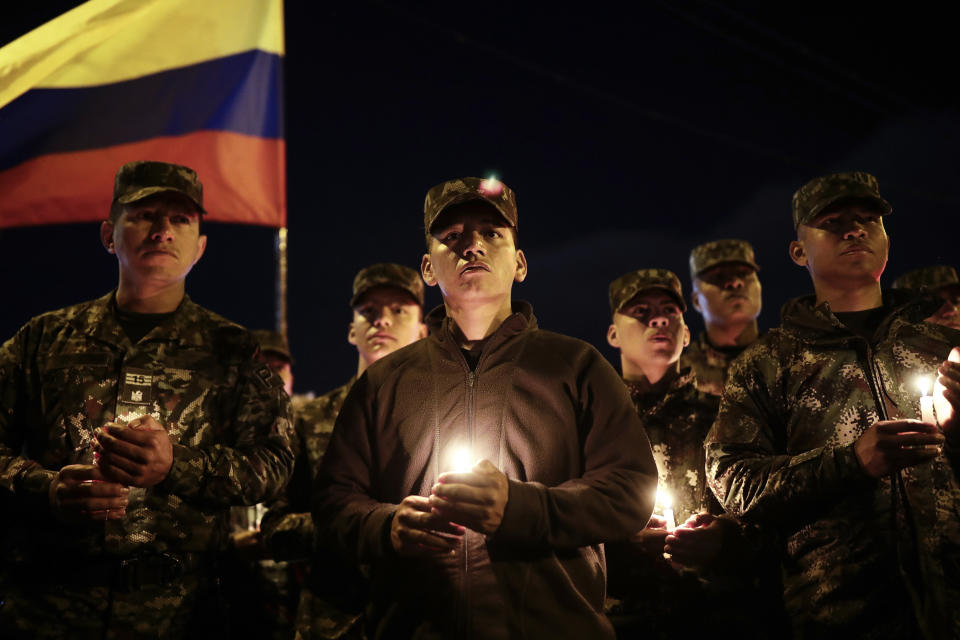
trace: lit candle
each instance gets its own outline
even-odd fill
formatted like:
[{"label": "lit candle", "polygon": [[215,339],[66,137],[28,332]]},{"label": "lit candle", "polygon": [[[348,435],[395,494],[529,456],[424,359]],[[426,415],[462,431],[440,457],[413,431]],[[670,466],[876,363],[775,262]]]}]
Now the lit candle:
[{"label": "lit candle", "polygon": [[931,381],[929,377],[924,376],[917,379],[917,386],[921,393],[920,401],[921,417],[921,421],[926,423],[937,424],[934,412],[934,400],[932,395],[930,395]]},{"label": "lit candle", "polygon": [[462,446],[454,449],[450,457],[451,466],[450,471],[461,473],[465,473],[471,471],[473,464],[472,454],[470,448],[466,446]]},{"label": "lit candle", "polygon": [[674,513],[672,507],[672,497],[669,491],[662,486],[658,486],[656,498],[656,503],[655,508],[658,507],[662,510],[662,514],[666,522],[666,529],[669,531],[676,529]]}]

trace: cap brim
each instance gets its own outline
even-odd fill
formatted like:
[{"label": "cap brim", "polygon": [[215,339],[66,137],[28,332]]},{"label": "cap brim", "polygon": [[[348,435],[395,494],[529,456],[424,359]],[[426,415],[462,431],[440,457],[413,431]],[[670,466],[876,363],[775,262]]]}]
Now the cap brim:
[{"label": "cap brim", "polygon": [[436,215],[434,215],[426,231],[430,233],[438,220],[442,217],[446,210],[453,206],[475,201],[487,204],[499,214],[510,228],[517,228],[516,224],[512,222],[506,212],[494,201],[476,192],[470,192],[468,193],[459,193],[454,195],[447,201],[438,206]]},{"label": "cap brim", "polygon": [[675,290],[666,286],[658,285],[649,285],[638,289],[631,295],[623,300],[616,309],[614,313],[619,313],[629,302],[641,294],[650,291],[659,291],[667,294],[677,302],[683,312],[687,312],[687,306],[684,300],[679,296]]},{"label": "cap brim", "polygon": [[421,306],[424,304],[419,299],[415,292],[409,288],[404,286],[389,282],[378,282],[370,285],[362,289],[353,295],[350,301],[350,306],[355,307],[370,290],[379,287],[386,287],[398,290],[408,295],[413,303]]},{"label": "cap brim", "polygon": [[730,260],[722,260],[711,264],[703,268],[696,272],[695,277],[699,277],[707,271],[721,265],[730,264],[735,264],[747,266],[758,272],[760,271],[760,265],[744,260],[732,259]]},{"label": "cap brim", "polygon": [[169,187],[156,186],[145,187],[124,195],[116,199],[116,202],[124,205],[134,203],[151,196],[160,193],[175,193],[185,198],[195,205],[201,214],[205,214],[206,212],[202,205],[185,192],[181,190]]},{"label": "cap brim", "polygon": [[808,224],[813,221],[831,206],[846,200],[853,201],[862,201],[871,202],[876,205],[875,211],[882,216],[888,215],[892,213],[892,207],[887,201],[871,190],[867,189],[859,192],[855,192],[847,191],[830,198],[821,203],[809,213],[801,224]]}]

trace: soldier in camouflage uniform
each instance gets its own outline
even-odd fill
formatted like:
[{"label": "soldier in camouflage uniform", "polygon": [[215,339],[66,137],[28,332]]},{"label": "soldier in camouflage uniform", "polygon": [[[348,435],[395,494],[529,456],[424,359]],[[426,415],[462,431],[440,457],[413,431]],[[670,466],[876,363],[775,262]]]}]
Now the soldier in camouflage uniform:
[{"label": "soldier in camouflage uniform", "polygon": [[191,169],[162,162],[133,162],[118,170],[110,218],[101,225],[101,241],[119,260],[119,287],[101,298],[35,317],[0,348],[0,502],[3,507],[0,637],[217,637],[223,629],[216,605],[216,554],[228,543],[230,506],[266,500],[281,490],[294,464],[289,438],[292,418],[280,379],[254,359],[256,344],[246,330],[194,304],[184,293],[184,278],[203,252],[207,239],[198,230],[203,209],[201,184]]},{"label": "soldier in camouflage uniform", "polygon": [[[362,581],[343,567],[332,568],[336,560],[320,550],[314,550],[314,528],[310,513],[310,497],[315,472],[326,449],[339,410],[356,377],[342,386],[305,404],[297,413],[295,422],[299,451],[293,477],[284,498],[271,505],[261,525],[264,542],[273,559],[299,561],[307,569],[307,560],[313,557],[313,563],[301,592],[296,621],[297,638],[339,638],[350,632],[359,634],[358,613],[351,613],[362,598]],[[402,265],[382,263],[362,268],[354,279],[351,303],[353,318],[348,331],[348,341],[358,349],[358,377],[372,363],[425,336],[427,331],[422,316],[424,285],[419,273]]]},{"label": "soldier in camouflage uniform", "polygon": [[713,241],[697,246],[692,250],[689,258],[692,287],[691,299],[693,307],[704,317],[705,329],[681,356],[681,367],[692,367],[696,374],[698,387],[702,390],[715,395],[721,395],[730,362],[759,337],[757,318],[761,310],[761,287],[757,273],[759,268],[755,260],[752,246],[744,240],[727,239]]},{"label": "soldier in camouflage uniform", "polygon": [[944,265],[939,265],[912,270],[893,281],[892,287],[896,289],[903,289],[934,292],[942,298],[943,302],[942,306],[931,316],[926,320],[955,329],[960,330],[960,279],[955,268]]},{"label": "soldier in camouflage uniform", "polygon": [[[940,306],[939,299],[921,299],[897,290],[882,291],[879,282],[890,248],[882,217],[892,211],[871,174],[854,172],[817,177],[799,189],[793,197],[793,216],[798,238],[789,246],[792,259],[810,272],[816,294],[791,301],[783,309],[781,326],[760,339],[732,365],[717,419],[706,441],[709,482],[725,508],[742,519],[769,527],[782,537],[786,604],[796,637],[944,638],[960,636],[960,487],[957,482],[959,432],[955,410],[960,404],[958,365],[943,362],[960,339],[960,332],[922,321]],[[916,376],[935,376],[939,366],[940,379],[953,390],[936,397],[941,433],[933,422],[921,422]]]},{"label": "soldier in camouflage uniform", "polygon": [[[283,561],[278,562],[268,557],[261,537],[260,522],[267,505],[258,503],[251,506],[233,507],[231,511],[232,528],[231,543],[232,552],[224,562],[224,586],[233,628],[244,629],[247,634],[261,638],[290,639],[294,634],[295,615],[299,598],[298,568]],[[278,331],[259,329],[250,332],[259,344],[257,359],[265,364],[283,380],[285,390],[290,397],[293,414],[314,396],[293,393],[293,358],[286,337]]]},{"label": "soldier in camouflage uniform", "polygon": [[[751,572],[761,557],[747,553],[747,533],[737,521],[723,512],[706,483],[703,441],[718,412],[719,398],[698,389],[695,371],[680,366],[680,353],[691,337],[682,315],[686,309],[678,277],[665,269],[646,269],[625,274],[610,284],[609,296],[613,321],[607,332],[608,342],[620,351],[623,377],[650,439],[659,474],[658,501],[651,521],[630,545],[608,545],[609,593],[620,601],[612,605],[610,615],[620,637],[671,638],[680,635],[695,636],[715,629],[722,624],[732,625],[753,638],[768,633],[758,616],[744,616],[740,607],[726,605],[745,600],[749,591],[756,591],[759,575]],[[750,592],[753,601],[763,596]]]}]

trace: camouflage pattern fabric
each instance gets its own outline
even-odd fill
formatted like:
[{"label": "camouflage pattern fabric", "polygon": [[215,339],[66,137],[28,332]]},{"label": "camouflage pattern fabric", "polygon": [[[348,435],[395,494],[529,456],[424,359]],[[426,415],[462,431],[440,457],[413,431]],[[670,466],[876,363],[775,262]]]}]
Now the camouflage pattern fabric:
[{"label": "camouflage pattern fabric", "polygon": [[[725,540],[721,565],[708,570],[695,570],[674,565],[664,558],[632,553],[622,544],[608,545],[609,592],[619,601],[608,610],[618,629],[618,637],[633,637],[633,632],[646,638],[690,637],[709,633],[720,625],[736,628],[749,637],[781,637],[770,632],[775,626],[772,620],[778,612],[776,603],[762,606],[771,596],[760,592],[770,581],[764,582],[760,569],[779,571],[776,563],[770,563],[772,541],[765,539],[755,527],[745,527],[726,515],[708,487],[706,480],[703,442],[717,414],[720,399],[699,390],[695,373],[684,368],[665,394],[645,394],[629,381],[625,381],[650,440],[659,475],[659,484],[671,493],[676,524],[680,525],[692,515],[705,512],[723,517],[737,525]],[[745,601],[757,603],[757,609],[744,610],[740,604]],[[654,514],[663,515],[662,509],[655,507]]]},{"label": "camouflage pattern fabric", "polygon": [[910,637],[918,619],[929,637],[960,637],[960,506],[956,455],[947,453],[933,461],[875,481],[860,469],[853,447],[860,434],[879,419],[920,418],[916,375],[932,376],[953,345],[960,343],[960,333],[922,320],[940,305],[938,300],[910,303],[910,292],[884,291],[886,315],[870,342],[848,330],[825,304],[816,305],[813,295],[795,300],[784,307],[781,327],[770,331],[733,363],[717,419],[706,441],[708,479],[725,509],[744,520],[774,529],[784,538],[785,600],[797,635],[811,638],[851,630],[861,637],[891,638]]},{"label": "camouflage pattern fabric", "polygon": [[518,213],[515,193],[506,185],[494,178],[465,177],[444,182],[431,188],[426,195],[424,205],[424,228],[428,238],[433,224],[444,209],[453,205],[476,200],[487,202],[496,208],[513,229],[518,229]]},{"label": "camouflage pattern fabric", "polygon": [[698,388],[703,392],[718,396],[722,395],[724,385],[730,364],[743,350],[721,350],[714,347],[709,341],[706,332],[701,332],[696,340],[686,347],[681,355],[680,366],[684,368],[689,367],[695,372]]},{"label": "camouflage pattern fabric", "polygon": [[124,205],[132,203],[161,192],[177,192],[190,199],[197,207],[200,213],[205,213],[203,206],[203,187],[195,171],[186,166],[156,161],[136,161],[125,164],[116,172],[114,188],[114,202]]},{"label": "camouflage pattern fabric", "polygon": [[940,265],[916,269],[908,272],[894,280],[892,287],[896,289],[912,289],[917,290],[924,289],[935,290],[945,287],[960,287],[960,279],[955,268],[947,265]]},{"label": "camouflage pattern fabric", "polygon": [[833,203],[843,200],[857,200],[869,202],[882,216],[892,213],[892,206],[879,194],[877,178],[867,172],[846,172],[827,175],[812,179],[795,192],[792,198],[793,221],[796,229],[801,224],[808,224]]},{"label": "camouflage pattern fabric", "polygon": [[686,305],[682,293],[680,281],[674,273],[665,269],[644,269],[630,272],[619,277],[610,284],[608,291],[611,313],[617,313],[634,297],[639,293],[650,290],[660,290],[675,299],[682,312],[686,312]]},{"label": "camouflage pattern fabric", "polygon": [[356,275],[353,282],[353,293],[350,303],[351,308],[356,306],[365,293],[373,287],[382,286],[394,287],[408,293],[421,307],[424,302],[424,282],[419,272],[411,268],[402,265],[391,263],[378,263],[363,268]]},{"label": "camouflage pattern fabric", "polygon": [[690,276],[692,281],[705,271],[721,264],[734,263],[744,264],[758,271],[759,267],[756,262],[752,246],[744,240],[732,239],[721,239],[702,244],[694,248],[691,252],[689,259]]},{"label": "camouflage pattern fabric", "polygon": [[[41,561],[61,563],[102,561],[152,553],[208,553],[226,549],[229,532],[229,506],[251,504],[274,497],[289,479],[294,457],[291,447],[292,417],[281,379],[253,358],[256,346],[248,331],[202,308],[185,297],[175,314],[133,345],[117,321],[113,292],[100,299],[37,316],[0,348],[0,502],[6,510],[0,553],[8,567],[22,567]],[[92,462],[92,441],[95,430],[108,421],[123,421],[149,414],[166,428],[173,444],[174,461],[166,480],[149,489],[131,489],[125,519],[69,526],[54,518],[48,504],[49,485],[59,469],[68,464]],[[154,605],[173,615],[181,599],[173,586]]]},{"label": "camouflage pattern fabric", "polygon": [[671,491],[676,524],[681,524],[690,516],[704,511],[719,514],[722,510],[707,486],[704,470],[705,464],[703,441],[713,422],[719,406],[719,399],[698,390],[694,373],[686,369],[672,382],[665,395],[640,394],[636,386],[626,381],[627,386],[650,440],[659,475],[659,484]]},{"label": "camouflage pattern fabric", "polygon": [[323,561],[327,556],[316,557],[313,519],[310,513],[310,501],[314,477],[325,452],[339,411],[356,378],[352,378],[346,384],[306,403],[296,412],[295,425],[298,453],[293,475],[284,496],[271,504],[261,523],[261,529],[264,542],[274,559],[300,563],[295,575],[302,576],[295,623],[296,637],[332,639],[352,637],[349,633],[360,633],[359,613],[345,612],[327,597],[332,585],[323,582],[337,579],[330,575]]}]

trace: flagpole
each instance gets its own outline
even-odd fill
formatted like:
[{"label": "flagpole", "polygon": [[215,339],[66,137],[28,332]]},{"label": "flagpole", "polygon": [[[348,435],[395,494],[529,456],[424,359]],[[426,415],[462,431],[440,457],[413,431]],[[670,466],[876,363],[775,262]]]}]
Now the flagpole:
[{"label": "flagpole", "polygon": [[287,308],[287,235],[288,231],[286,227],[280,227],[277,231],[276,243],[275,248],[277,269],[276,278],[276,330],[286,339],[288,335]]}]

